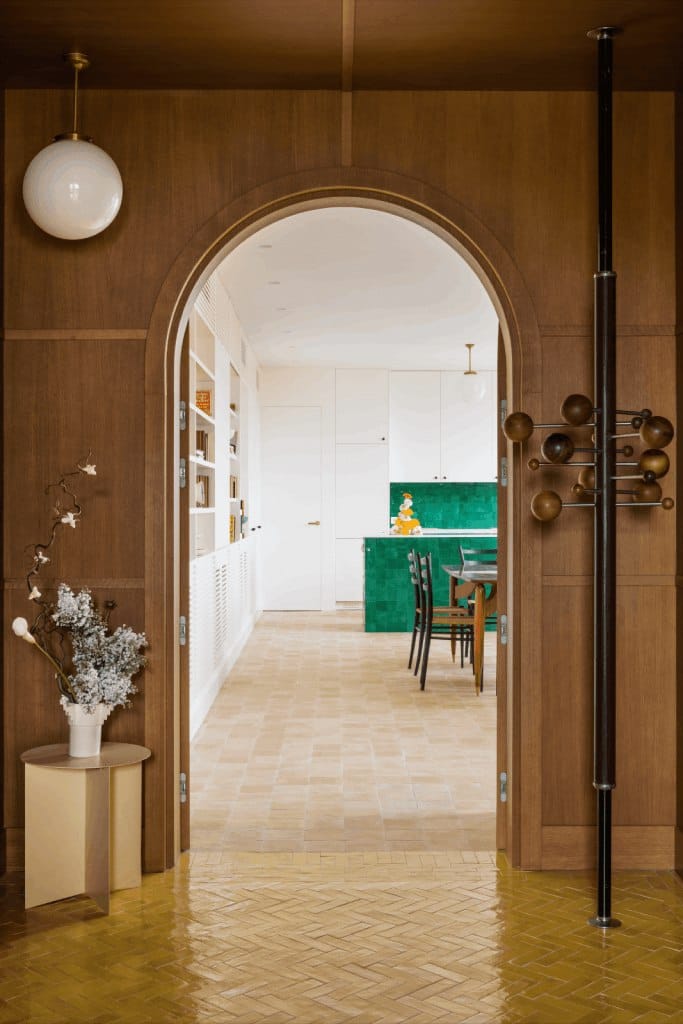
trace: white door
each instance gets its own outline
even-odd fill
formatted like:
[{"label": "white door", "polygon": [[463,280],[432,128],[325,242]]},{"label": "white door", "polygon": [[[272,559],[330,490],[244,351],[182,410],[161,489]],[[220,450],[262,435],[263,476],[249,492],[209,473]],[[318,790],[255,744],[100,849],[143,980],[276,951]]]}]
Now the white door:
[{"label": "white door", "polygon": [[261,426],[262,508],[262,559],[264,608],[271,610],[321,610],[321,409],[317,407],[283,407],[265,406],[262,410]]},{"label": "white door", "polygon": [[441,433],[441,388],[439,371],[391,371],[390,379],[390,480],[400,482],[414,482],[435,481],[441,478],[440,459]]}]

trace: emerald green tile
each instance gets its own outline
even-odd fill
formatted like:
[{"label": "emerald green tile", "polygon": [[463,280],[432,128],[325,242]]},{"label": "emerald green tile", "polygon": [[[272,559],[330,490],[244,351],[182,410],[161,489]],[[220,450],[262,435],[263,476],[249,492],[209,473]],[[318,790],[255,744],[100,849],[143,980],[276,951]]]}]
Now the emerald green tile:
[{"label": "emerald green tile", "polygon": [[412,496],[414,513],[423,528],[433,529],[490,528],[497,526],[497,484],[493,482],[465,483],[429,483],[391,482],[390,487],[390,517],[397,516],[404,492],[409,492]]}]

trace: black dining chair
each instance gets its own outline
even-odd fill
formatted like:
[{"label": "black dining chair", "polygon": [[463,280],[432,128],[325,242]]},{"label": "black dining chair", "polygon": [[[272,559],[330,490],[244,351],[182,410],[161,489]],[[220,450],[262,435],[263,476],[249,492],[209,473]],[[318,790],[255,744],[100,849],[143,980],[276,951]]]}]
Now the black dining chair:
[{"label": "black dining chair", "polygon": [[420,575],[420,567],[417,552],[412,548],[408,553],[409,568],[411,583],[413,588],[414,604],[414,614],[408,666],[411,669],[417,637],[421,630],[422,600],[422,591]]},{"label": "black dining chair", "polygon": [[422,602],[420,620],[421,630],[414,675],[420,670],[420,690],[425,690],[431,639],[447,639],[451,641],[451,652],[454,659],[457,642],[461,643],[461,666],[464,662],[464,645],[469,644],[473,649],[473,636],[474,618],[470,610],[459,605],[435,606],[433,599],[432,568],[431,553],[424,556],[418,555],[421,582]]}]

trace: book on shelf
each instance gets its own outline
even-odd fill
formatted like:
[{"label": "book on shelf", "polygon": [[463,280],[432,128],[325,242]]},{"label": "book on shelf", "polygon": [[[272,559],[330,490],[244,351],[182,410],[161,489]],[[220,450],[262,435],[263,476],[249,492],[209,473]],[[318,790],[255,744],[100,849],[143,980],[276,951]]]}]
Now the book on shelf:
[{"label": "book on shelf", "polygon": [[204,459],[205,461],[209,461],[209,436],[207,431],[203,430],[196,430],[196,455]]},{"label": "book on shelf", "polygon": [[229,484],[229,496],[233,499],[237,498],[237,494],[238,480],[237,476],[230,475]]},{"label": "book on shelf", "polygon": [[236,518],[234,515],[230,515],[229,524],[229,539],[230,543],[234,543],[236,539]]},{"label": "book on shelf", "polygon": [[197,408],[208,415],[212,415],[212,393],[210,389],[196,389],[195,394],[195,403]]},{"label": "book on shelf", "polygon": [[210,506],[209,481],[209,475],[197,475],[195,483],[195,506],[198,508],[206,508]]}]

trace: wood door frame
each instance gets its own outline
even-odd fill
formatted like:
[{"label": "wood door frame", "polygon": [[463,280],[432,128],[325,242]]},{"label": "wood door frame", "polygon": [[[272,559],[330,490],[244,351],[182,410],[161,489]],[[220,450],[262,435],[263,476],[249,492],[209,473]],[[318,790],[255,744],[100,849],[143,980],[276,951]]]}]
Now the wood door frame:
[{"label": "wood door frame", "polygon": [[[147,477],[145,500],[145,622],[154,644],[146,683],[145,742],[154,752],[145,774],[144,807],[144,870],[162,870],[175,864],[180,848],[179,778],[180,764],[180,720],[178,622],[182,599],[179,578],[179,516],[176,480],[178,456],[176,431],[181,349],[185,325],[201,286],[227,254],[256,230],[283,217],[303,210],[333,206],[364,206],[404,216],[437,234],[464,257],[482,282],[498,313],[506,354],[508,407],[526,409],[534,419],[540,416],[542,366],[539,329],[535,310],[521,272],[508,252],[489,229],[453,197],[406,176],[366,168],[348,167],[305,171],[268,182],[226,205],[193,236],[178,254],[160,290],[149,325],[145,367],[145,446]],[[521,453],[508,447],[510,482],[508,489],[508,615],[511,622],[507,698],[509,798],[508,858],[514,866],[541,868],[541,778],[542,762],[541,647],[538,635],[541,606],[541,552],[528,508],[532,485],[521,471]]]}]

